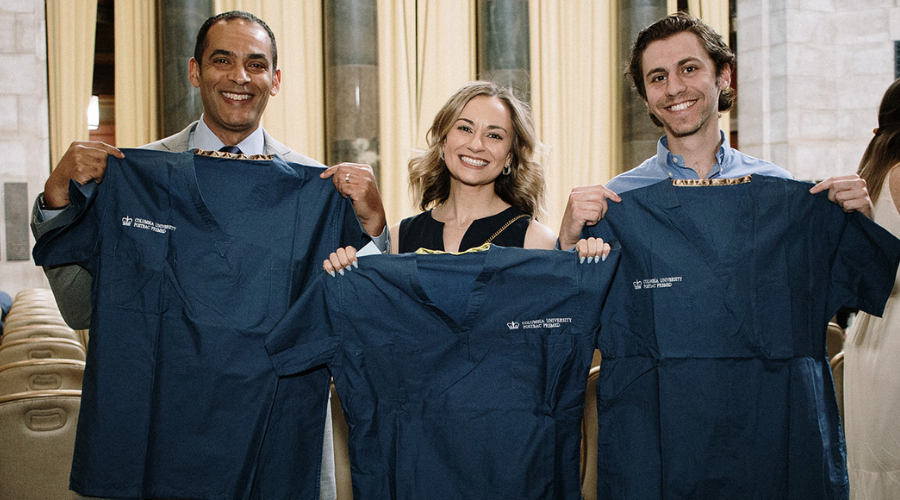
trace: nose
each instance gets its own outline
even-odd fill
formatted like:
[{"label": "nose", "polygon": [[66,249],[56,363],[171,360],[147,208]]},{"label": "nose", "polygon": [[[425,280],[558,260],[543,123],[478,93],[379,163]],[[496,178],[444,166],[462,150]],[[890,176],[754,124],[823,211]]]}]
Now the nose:
[{"label": "nose", "polygon": [[473,134],[468,144],[468,148],[473,151],[480,151],[484,149],[483,142],[482,138],[480,134],[476,132],[477,133]]},{"label": "nose", "polygon": [[232,69],[229,75],[230,79],[239,85],[243,85],[249,82],[250,80],[247,72],[243,65],[236,64]]},{"label": "nose", "polygon": [[682,79],[681,75],[676,72],[676,73],[670,75],[666,81],[666,91],[667,95],[673,96],[678,94],[682,92],[686,87]]}]

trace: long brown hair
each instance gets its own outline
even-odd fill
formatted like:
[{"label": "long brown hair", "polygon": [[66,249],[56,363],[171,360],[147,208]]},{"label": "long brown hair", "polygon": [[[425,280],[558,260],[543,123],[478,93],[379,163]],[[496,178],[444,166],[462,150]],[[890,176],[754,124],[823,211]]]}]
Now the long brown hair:
[{"label": "long brown hair", "polygon": [[863,155],[858,168],[858,174],[866,181],[870,196],[874,204],[880,194],[884,182],[892,167],[900,162],[900,79],[896,79],[887,89],[880,104],[878,114],[878,126]]},{"label": "long brown hair", "polygon": [[510,114],[513,130],[511,171],[509,175],[500,175],[494,182],[495,193],[503,200],[524,213],[536,218],[545,214],[545,180],[542,166],[538,159],[538,149],[541,145],[537,139],[530,107],[520,100],[507,88],[492,82],[476,81],[464,86],[454,93],[437,113],[427,135],[427,149],[415,153],[408,163],[410,191],[419,208],[424,210],[448,200],[450,188],[450,173],[440,155],[444,141],[467,103],[476,96],[498,97]]}]

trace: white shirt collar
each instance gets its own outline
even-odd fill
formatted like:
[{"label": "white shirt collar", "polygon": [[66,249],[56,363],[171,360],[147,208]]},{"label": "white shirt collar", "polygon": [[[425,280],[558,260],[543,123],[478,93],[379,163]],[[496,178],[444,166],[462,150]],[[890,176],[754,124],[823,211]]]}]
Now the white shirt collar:
[{"label": "white shirt collar", "polygon": [[[216,151],[225,145],[211,130],[205,123],[202,114],[200,120],[191,135],[189,142],[189,149],[200,149],[210,151]],[[260,126],[246,138],[237,145],[244,155],[260,155],[265,154],[265,142],[263,132],[263,128]]]}]

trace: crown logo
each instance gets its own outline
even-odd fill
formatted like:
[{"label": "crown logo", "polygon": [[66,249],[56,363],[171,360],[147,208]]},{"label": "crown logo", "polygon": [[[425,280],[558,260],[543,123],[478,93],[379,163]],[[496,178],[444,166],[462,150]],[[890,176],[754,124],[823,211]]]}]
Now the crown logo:
[{"label": "crown logo", "polygon": [[635,290],[639,290],[642,288],[642,284],[641,280],[635,280],[633,283],[634,288]]},{"label": "crown logo", "polygon": [[126,216],[122,218],[122,225],[125,226],[131,226],[133,221],[132,217]]},{"label": "crown logo", "polygon": [[510,321],[512,322],[507,323],[508,328],[511,330],[519,329],[520,325],[520,323],[514,321]]}]

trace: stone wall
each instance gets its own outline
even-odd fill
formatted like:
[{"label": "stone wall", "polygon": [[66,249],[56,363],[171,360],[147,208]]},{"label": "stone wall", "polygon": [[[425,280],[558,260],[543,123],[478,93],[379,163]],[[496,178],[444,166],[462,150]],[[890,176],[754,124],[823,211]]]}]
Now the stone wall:
[{"label": "stone wall", "polygon": [[877,123],[877,108],[883,93],[894,78],[894,40],[900,40],[899,10],[894,1],[868,0],[845,2],[834,0],[737,0],[738,104],[739,149],[751,155],[772,161],[789,170],[799,179],[813,180],[854,172]]},{"label": "stone wall", "polygon": [[49,143],[45,17],[44,0],[0,0],[0,77],[0,201],[0,290],[13,295],[23,289],[47,286],[43,273],[33,263],[29,256],[33,241],[28,223],[32,201],[43,189],[43,184],[49,174]]}]

